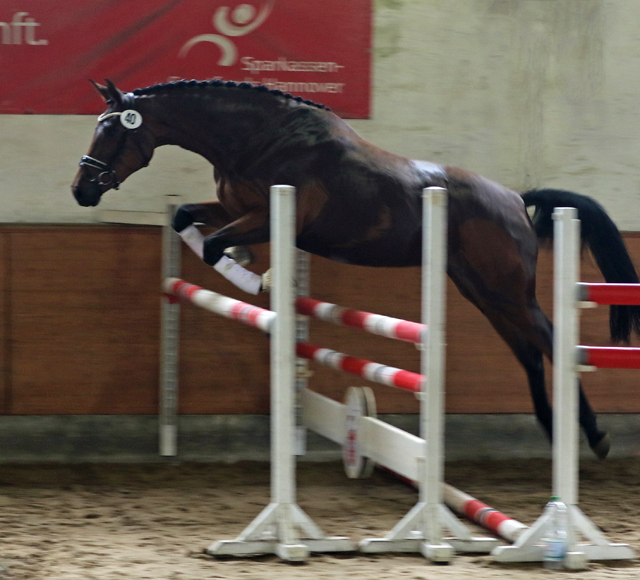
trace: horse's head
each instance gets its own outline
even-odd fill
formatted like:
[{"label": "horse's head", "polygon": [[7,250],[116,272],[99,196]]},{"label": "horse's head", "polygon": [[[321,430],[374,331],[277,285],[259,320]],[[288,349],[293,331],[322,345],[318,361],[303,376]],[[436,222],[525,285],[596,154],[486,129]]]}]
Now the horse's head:
[{"label": "horse's head", "polygon": [[81,206],[97,206],[103,193],[113,188],[118,189],[120,183],[137,170],[148,165],[155,147],[155,138],[149,126],[145,122],[133,95],[123,93],[108,79],[105,87],[91,81],[108,105],[108,110],[98,117],[98,122],[88,154],[82,157],[79,170],[71,187],[74,197]]}]

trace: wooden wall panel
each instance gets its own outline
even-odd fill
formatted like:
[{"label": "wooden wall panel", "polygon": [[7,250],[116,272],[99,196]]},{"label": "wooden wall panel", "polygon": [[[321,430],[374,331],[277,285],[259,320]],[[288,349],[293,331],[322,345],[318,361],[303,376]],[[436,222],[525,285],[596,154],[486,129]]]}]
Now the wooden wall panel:
[{"label": "wooden wall panel", "polygon": [[158,292],[160,265],[160,231],[156,228],[123,228],[106,226],[89,228],[27,228],[10,233],[12,262],[11,299],[12,414],[64,414],[157,413],[159,299]]},{"label": "wooden wall panel", "polygon": [[[180,372],[179,413],[269,413],[269,337],[260,331],[186,304],[181,309]],[[254,296],[242,292],[200,261],[192,252],[186,249],[183,253],[182,276],[185,280],[222,294],[269,309],[269,294]],[[257,272],[264,272],[269,267],[268,246],[256,248],[256,262],[249,268]]]},{"label": "wooden wall panel", "polygon": [[[0,413],[25,414],[156,414],[158,402],[160,231],[156,227],[48,227],[3,227],[0,234]],[[269,409],[269,339],[262,332],[184,304],[181,327],[179,412],[187,414],[267,413]],[[510,351],[481,314],[448,283],[447,411],[459,413],[532,412],[526,377]],[[371,269],[344,265],[312,256],[311,292],[314,297],[341,305],[419,321],[420,269]],[[419,354],[415,346],[312,320],[311,342],[364,358],[419,372]],[[634,371],[603,370],[584,375],[584,387],[599,412],[640,412],[640,400]],[[183,278],[212,290],[269,308],[269,295],[250,297],[235,288],[185,250],[183,254]],[[346,386],[366,384],[364,380],[312,364],[311,387],[341,400]],[[417,412],[415,396],[389,387],[375,386],[380,412]],[[608,344],[607,308],[584,311],[582,336],[585,343]],[[552,314],[552,255],[546,250],[541,253],[538,275],[539,300],[547,314]],[[269,267],[268,246],[256,247],[257,262],[250,268],[261,273]],[[583,261],[583,280],[601,280],[589,254]],[[640,264],[640,236],[627,235],[627,244]]]}]

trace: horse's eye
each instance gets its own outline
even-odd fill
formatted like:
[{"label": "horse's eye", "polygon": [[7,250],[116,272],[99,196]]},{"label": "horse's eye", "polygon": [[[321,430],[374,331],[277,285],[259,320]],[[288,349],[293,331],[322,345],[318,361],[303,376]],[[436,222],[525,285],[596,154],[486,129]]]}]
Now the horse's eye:
[{"label": "horse's eye", "polygon": [[104,134],[110,137],[114,137],[117,133],[117,128],[114,123],[110,122],[111,120],[110,118],[108,121],[102,124],[102,128],[103,134]]}]

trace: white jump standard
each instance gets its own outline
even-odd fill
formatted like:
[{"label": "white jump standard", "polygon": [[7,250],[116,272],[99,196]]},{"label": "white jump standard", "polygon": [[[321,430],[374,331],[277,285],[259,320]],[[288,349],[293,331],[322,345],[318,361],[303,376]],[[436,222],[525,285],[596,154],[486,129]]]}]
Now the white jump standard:
[{"label": "white jump standard", "polygon": [[[368,472],[373,461],[400,475],[418,482],[419,495],[418,504],[383,538],[367,539],[360,542],[359,549],[364,552],[417,552],[436,562],[449,563],[455,550],[482,553],[488,552],[498,544],[496,538],[475,538],[443,503],[443,429],[445,273],[446,237],[446,192],[440,188],[426,188],[423,198],[422,324],[404,322],[397,319],[376,320],[376,315],[343,309],[332,305],[309,308],[305,313],[327,321],[410,342],[422,342],[421,374],[411,387],[421,401],[421,437],[415,436],[377,419],[373,397],[368,389],[348,389],[345,405],[309,390],[302,391],[303,422],[311,429],[346,447],[343,454],[355,463],[345,467],[348,474],[357,477],[359,471]],[[443,529],[447,529],[454,537],[444,537]]]},{"label": "white jump standard", "polygon": [[293,287],[295,242],[294,237],[294,188],[287,186],[274,186],[271,190],[272,221],[271,262],[275,283],[271,296],[272,309],[276,312],[271,342],[271,502],[255,520],[234,540],[219,541],[212,544],[206,551],[213,555],[231,555],[236,556],[272,553],[289,562],[304,561],[310,553],[353,551],[353,544],[345,537],[327,537],[296,503],[294,438],[295,434],[295,320]]},{"label": "white jump standard", "polygon": [[487,547],[483,540],[474,541],[466,527],[458,521],[443,503],[442,490],[444,467],[444,430],[445,306],[446,302],[447,202],[446,191],[439,188],[428,188],[423,195],[422,286],[421,301],[422,322],[427,330],[421,353],[421,373],[424,378],[421,391],[418,395],[420,399],[420,434],[424,442],[422,455],[415,456],[419,497],[416,505],[384,538],[365,540],[360,544],[360,549],[365,552],[406,551],[419,551],[426,557],[436,562],[448,562],[453,554],[452,542],[443,538],[443,526],[464,543],[458,545],[458,549],[472,549],[477,547],[484,551]]},{"label": "white jump standard", "polygon": [[[579,333],[578,307],[587,305],[584,301],[584,292],[578,282],[580,255],[580,225],[575,208],[556,208],[554,215],[554,316],[553,425],[554,437],[552,454],[553,460],[553,494],[567,505],[567,523],[568,551],[564,567],[572,569],[584,569],[590,560],[625,560],[634,558],[634,551],[626,544],[610,543],[604,535],[583,513],[578,506],[578,371],[591,370],[596,368],[582,366],[579,359],[579,350],[589,350],[594,347],[578,347]],[[544,513],[530,529],[522,533],[514,545],[497,547],[492,553],[495,559],[502,562],[543,561],[543,548],[541,541],[549,525],[549,517]],[[635,285],[636,301],[631,303],[640,304],[640,285]],[[640,349],[625,349],[634,359],[640,353]],[[588,543],[579,542],[579,535],[584,536]],[[619,349],[607,347],[602,349],[615,352]],[[597,285],[617,287],[622,285]]]}]

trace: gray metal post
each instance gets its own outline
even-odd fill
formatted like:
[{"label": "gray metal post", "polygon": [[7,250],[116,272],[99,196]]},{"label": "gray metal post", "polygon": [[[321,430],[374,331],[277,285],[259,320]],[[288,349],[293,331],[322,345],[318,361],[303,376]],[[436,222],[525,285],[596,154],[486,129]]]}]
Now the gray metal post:
[{"label": "gray metal post", "polygon": [[[161,307],[161,336],[159,402],[159,451],[162,456],[177,456],[177,415],[179,368],[178,364],[179,342],[180,308],[179,303],[171,303],[163,297]],[[166,222],[162,232],[162,280],[171,277],[179,277],[181,265],[181,239],[172,228],[171,223],[177,207],[180,202],[179,196],[167,196]]]}]

